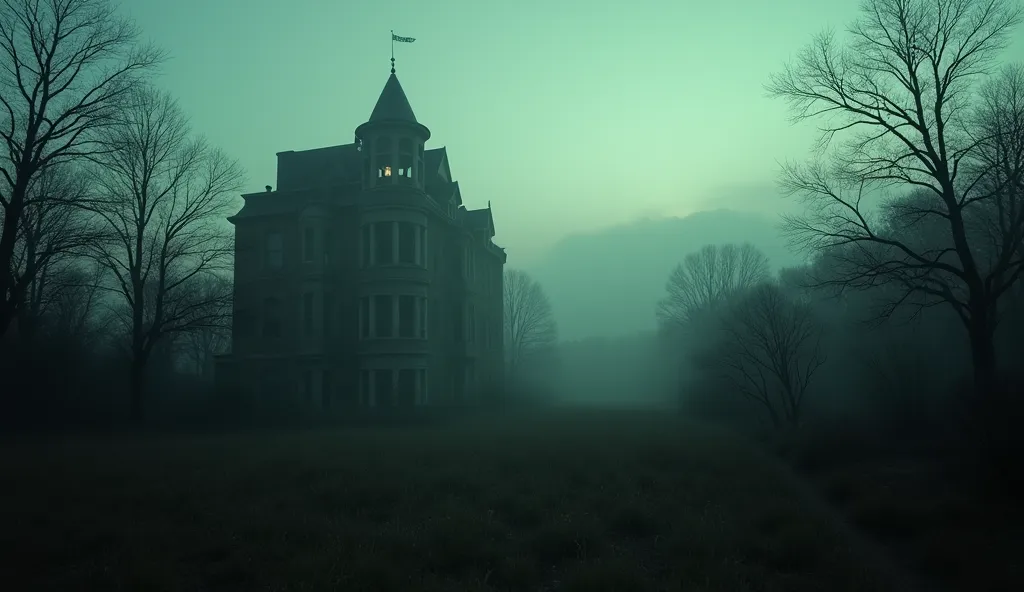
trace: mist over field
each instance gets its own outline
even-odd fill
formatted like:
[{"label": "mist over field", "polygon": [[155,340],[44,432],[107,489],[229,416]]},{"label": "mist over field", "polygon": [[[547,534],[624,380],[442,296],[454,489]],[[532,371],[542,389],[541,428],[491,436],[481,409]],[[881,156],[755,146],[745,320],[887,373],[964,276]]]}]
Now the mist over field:
[{"label": "mist over field", "polygon": [[6,478],[0,516],[1,573],[23,590],[706,591],[1006,591],[1020,586],[1024,525],[1024,373],[1024,7],[1019,0],[863,0],[858,3],[738,0],[727,5],[642,0],[597,8],[579,1],[499,3],[397,0],[387,6],[301,1],[256,6],[243,1],[0,0],[0,473]]}]

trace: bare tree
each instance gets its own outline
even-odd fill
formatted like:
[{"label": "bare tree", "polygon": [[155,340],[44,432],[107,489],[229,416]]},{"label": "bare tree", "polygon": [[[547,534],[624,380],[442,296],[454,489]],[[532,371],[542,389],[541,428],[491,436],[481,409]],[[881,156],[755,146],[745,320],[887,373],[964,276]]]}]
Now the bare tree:
[{"label": "bare tree", "polygon": [[503,292],[505,349],[509,371],[512,375],[530,357],[537,354],[550,353],[550,349],[557,340],[557,328],[550,303],[540,284],[524,271],[509,269],[504,272]]},{"label": "bare tree", "polygon": [[197,280],[196,289],[193,293],[197,299],[210,303],[210,315],[206,322],[184,332],[181,347],[182,352],[192,370],[197,374],[206,379],[212,378],[211,373],[215,356],[226,351],[230,347],[232,300],[233,291],[230,281],[220,276],[208,276]]},{"label": "bare tree", "polygon": [[[114,150],[94,158],[98,164],[94,173],[98,195],[90,200],[88,207],[104,221],[109,238],[95,245],[92,255],[112,273],[116,291],[124,298],[131,359],[130,384],[132,417],[142,418],[143,377],[148,358],[164,335],[217,326],[223,321],[225,303],[231,297],[229,284],[210,280],[226,271],[232,251],[231,232],[222,221],[233,205],[232,195],[240,189],[244,176],[238,164],[200,139],[191,137],[187,120],[171,96],[149,87],[137,87],[131,91],[131,108],[126,110],[119,124],[103,130],[104,141]],[[206,285],[220,285],[224,289],[204,290]]]},{"label": "bare tree", "polygon": [[800,422],[803,402],[813,376],[826,360],[821,344],[822,330],[809,305],[793,301],[787,298],[779,287],[773,283],[763,283],[737,296],[723,312],[723,338],[715,356],[727,379],[745,396],[763,406],[776,427],[784,426],[797,427]]},{"label": "bare tree", "polygon": [[[909,304],[921,307],[940,302],[953,307],[966,327],[971,347],[976,389],[985,400],[996,392],[994,338],[998,298],[1017,281],[1024,264],[1017,250],[1024,225],[1024,208],[989,204],[1020,201],[1007,195],[1011,184],[998,176],[988,154],[992,149],[1004,156],[998,159],[1019,179],[1022,160],[1001,147],[1014,132],[1006,127],[1005,106],[997,106],[995,119],[971,101],[978,80],[988,76],[1011,31],[1021,20],[1021,10],[1010,0],[864,0],[860,18],[850,27],[848,41],[841,43],[831,31],[820,35],[782,72],[772,77],[767,90],[791,103],[795,120],[816,119],[822,122],[822,151],[826,158],[806,166],[786,165],[781,185],[790,193],[802,195],[809,203],[804,215],[787,218],[788,233],[798,245],[828,253],[842,264],[839,272],[820,278],[820,284],[867,289],[886,284],[895,294],[892,308]],[[898,213],[905,230],[907,223],[940,225],[945,235],[943,243],[916,242],[866,207],[872,192],[915,187],[923,192],[902,205]],[[984,241],[972,240],[971,221],[976,210],[998,211],[1000,231]],[[978,125],[978,119],[1003,122],[990,129]],[[986,266],[984,252],[993,255]]]},{"label": "bare tree", "polygon": [[753,245],[746,243],[738,246],[731,244],[721,246],[707,245],[697,252],[688,254],[673,271],[667,283],[668,295],[658,303],[657,317],[663,326],[686,326],[693,322],[695,316],[711,308],[737,292],[747,289],[766,279],[770,272],[768,258]]},{"label": "bare tree", "polygon": [[[97,240],[98,234],[86,215],[76,204],[85,196],[86,186],[81,175],[68,164],[55,164],[41,171],[31,182],[28,194],[29,204],[22,212],[12,265],[15,275],[27,284],[22,295],[22,305],[17,312],[19,336],[26,341],[31,341],[39,320],[46,315],[51,299],[60,295],[67,286],[60,285],[78,264],[76,258],[85,246]],[[59,284],[51,286],[51,280]]]},{"label": "bare tree", "polygon": [[0,138],[5,149],[0,162],[0,203],[3,225],[0,231],[0,334],[4,334],[26,297],[26,291],[39,270],[37,259],[30,258],[20,267],[15,262],[27,210],[47,211],[41,202],[52,198],[52,194],[30,194],[36,178],[48,167],[88,157],[107,150],[92,133],[110,124],[124,104],[127,91],[135,86],[143,73],[163,59],[160,51],[136,45],[137,31],[130,22],[119,17],[108,0],[0,0]]}]

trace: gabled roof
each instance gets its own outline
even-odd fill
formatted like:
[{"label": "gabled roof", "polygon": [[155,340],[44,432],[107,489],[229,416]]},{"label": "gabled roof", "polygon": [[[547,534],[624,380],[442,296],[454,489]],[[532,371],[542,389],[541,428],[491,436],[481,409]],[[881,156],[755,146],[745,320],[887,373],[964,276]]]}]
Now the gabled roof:
[{"label": "gabled roof", "polygon": [[456,206],[462,206],[462,201],[461,194],[458,182],[446,182],[438,181],[428,187],[428,193],[434,200],[443,207],[447,207],[446,204],[450,201],[455,201]]},{"label": "gabled roof", "polygon": [[486,231],[489,237],[493,237],[495,233],[493,218],[490,206],[475,210],[463,210],[464,222],[464,226],[471,231],[482,230]]},{"label": "gabled roof", "polygon": [[437,175],[442,177],[443,181],[447,182],[451,182],[451,172],[449,167],[447,155],[445,146],[438,148],[425,150],[424,155],[424,166],[427,172],[427,179],[431,181],[431,177]]},{"label": "gabled roof", "polygon": [[399,121],[411,123],[418,123],[404,91],[396,75],[392,71],[380,95],[368,121],[372,123],[388,121]]}]

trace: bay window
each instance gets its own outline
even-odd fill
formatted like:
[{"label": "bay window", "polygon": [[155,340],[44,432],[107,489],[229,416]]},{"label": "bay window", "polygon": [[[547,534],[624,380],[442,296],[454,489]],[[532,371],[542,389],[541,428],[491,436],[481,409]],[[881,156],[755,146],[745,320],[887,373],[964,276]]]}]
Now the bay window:
[{"label": "bay window", "polygon": [[359,298],[359,339],[388,339],[392,338],[409,339],[427,339],[427,298],[415,295],[375,295]]},{"label": "bay window", "polygon": [[426,229],[423,225],[411,222],[392,222],[375,222],[362,225],[360,238],[361,264],[364,268],[368,267],[392,265],[413,265],[425,268],[427,259]]}]

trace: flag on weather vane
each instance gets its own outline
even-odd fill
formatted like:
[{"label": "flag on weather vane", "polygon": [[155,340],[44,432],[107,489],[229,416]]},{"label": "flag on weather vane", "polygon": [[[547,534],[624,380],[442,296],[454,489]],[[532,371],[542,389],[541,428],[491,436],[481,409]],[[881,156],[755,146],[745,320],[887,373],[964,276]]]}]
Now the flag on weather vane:
[{"label": "flag on weather vane", "polygon": [[395,75],[395,68],[394,45],[396,42],[403,43],[411,43],[415,41],[415,38],[411,37],[404,37],[395,35],[392,29],[391,58],[391,73]]}]

